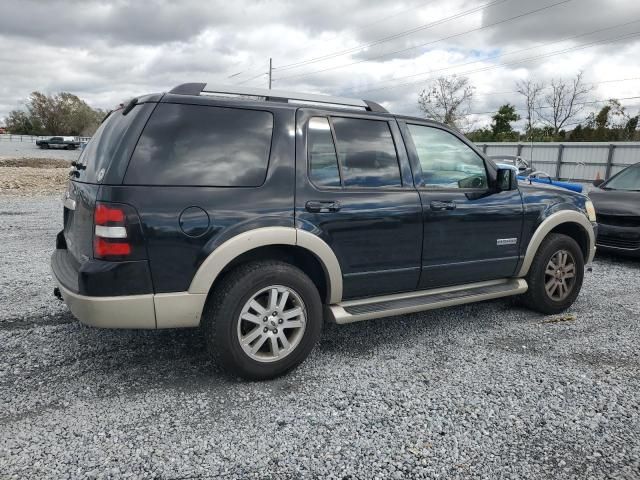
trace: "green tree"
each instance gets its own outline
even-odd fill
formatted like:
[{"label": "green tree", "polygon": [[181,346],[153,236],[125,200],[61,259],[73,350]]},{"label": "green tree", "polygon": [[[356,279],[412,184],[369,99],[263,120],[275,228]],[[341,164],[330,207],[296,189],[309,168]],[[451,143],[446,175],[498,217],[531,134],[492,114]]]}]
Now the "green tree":
[{"label": "green tree", "polygon": [[513,130],[511,123],[520,120],[520,116],[516,112],[515,106],[509,104],[505,104],[499,108],[498,112],[492,117],[492,123],[491,128],[494,140],[499,141],[509,140],[513,139],[517,140],[519,135]]},{"label": "green tree", "polygon": [[105,114],[104,110],[94,109],[77,96],[67,92],[63,92],[53,95],[47,95],[36,91],[30,95],[25,105],[25,109],[11,111],[5,121],[8,131],[12,133],[42,135],[92,135],[96,130]]},{"label": "green tree", "polygon": [[18,134],[37,135],[40,133],[38,125],[33,125],[31,118],[27,112],[20,110],[14,110],[9,112],[8,116],[4,120],[6,130],[10,133]]}]

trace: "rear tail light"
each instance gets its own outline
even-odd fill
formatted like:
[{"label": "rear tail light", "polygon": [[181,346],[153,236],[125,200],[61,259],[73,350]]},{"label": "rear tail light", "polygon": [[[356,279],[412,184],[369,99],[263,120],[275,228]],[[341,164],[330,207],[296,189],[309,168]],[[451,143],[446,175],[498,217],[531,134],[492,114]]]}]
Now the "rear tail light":
[{"label": "rear tail light", "polygon": [[131,260],[145,258],[139,219],[135,209],[128,205],[97,202],[94,213],[94,258],[98,259],[119,260]]}]

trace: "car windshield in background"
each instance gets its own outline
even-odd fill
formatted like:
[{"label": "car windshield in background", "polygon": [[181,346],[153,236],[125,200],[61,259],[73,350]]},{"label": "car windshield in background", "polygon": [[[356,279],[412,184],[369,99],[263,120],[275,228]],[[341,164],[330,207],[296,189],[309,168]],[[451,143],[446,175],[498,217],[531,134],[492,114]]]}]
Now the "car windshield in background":
[{"label": "car windshield in background", "polygon": [[606,190],[617,190],[636,191],[640,191],[640,163],[625,169],[603,185],[602,188]]}]

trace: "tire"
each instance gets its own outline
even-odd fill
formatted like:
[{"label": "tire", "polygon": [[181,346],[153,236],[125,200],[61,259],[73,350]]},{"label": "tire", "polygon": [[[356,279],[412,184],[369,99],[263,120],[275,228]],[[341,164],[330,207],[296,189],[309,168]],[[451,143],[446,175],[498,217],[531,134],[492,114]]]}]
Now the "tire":
[{"label": "tire", "polygon": [[[561,313],[570,307],[575,301],[580,291],[584,276],[584,258],[582,250],[575,240],[566,235],[551,233],[543,240],[535,256],[526,279],[528,284],[528,290],[521,298],[524,305],[531,309],[548,315]],[[567,266],[561,268],[562,262],[561,257],[556,256],[561,252],[565,252]],[[557,269],[552,268],[551,261],[558,265]],[[573,271],[574,276],[565,279]],[[573,270],[568,266],[573,262]],[[555,270],[557,276],[551,274]],[[550,291],[546,288],[550,285]]]},{"label": "tire", "polygon": [[[240,266],[227,274],[211,293],[204,310],[201,325],[208,349],[215,361],[225,372],[250,380],[265,380],[279,376],[294,368],[307,358],[320,337],[323,323],[323,307],[317,288],[305,273],[290,264],[277,261],[261,261]],[[278,312],[274,318],[269,303],[277,286]],[[246,339],[259,335],[253,344],[241,346],[241,338]],[[276,350],[282,346],[281,356],[274,356],[273,338],[276,338]],[[283,318],[300,310],[304,316],[295,316],[287,320]],[[253,354],[247,350],[253,350],[261,342],[262,347]],[[285,325],[301,324],[305,327],[293,328]],[[291,349],[286,351],[283,335]],[[287,305],[280,308],[279,304],[283,298]],[[247,311],[247,306],[254,299],[259,305],[252,304]],[[264,309],[264,314],[259,314],[258,306]],[[249,322],[243,318],[253,318]],[[284,291],[290,292],[284,297]]]}]

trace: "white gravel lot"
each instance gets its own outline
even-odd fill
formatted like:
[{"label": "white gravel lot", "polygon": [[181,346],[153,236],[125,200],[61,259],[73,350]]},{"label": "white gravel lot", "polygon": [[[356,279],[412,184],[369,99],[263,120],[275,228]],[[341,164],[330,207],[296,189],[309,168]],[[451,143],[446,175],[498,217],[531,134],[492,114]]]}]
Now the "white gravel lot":
[{"label": "white gravel lot", "polygon": [[302,366],[284,378],[262,383],[237,382],[218,373],[209,361],[198,330],[166,331],[108,331],[81,326],[53,296],[48,260],[62,221],[58,196],[20,197],[0,195],[0,478],[324,478],[347,479],[392,478],[593,478],[640,479],[640,262],[609,257],[598,258],[572,311],[576,321],[545,323],[548,318],[511,305],[510,301],[497,301],[339,327],[327,326],[320,345]]}]

